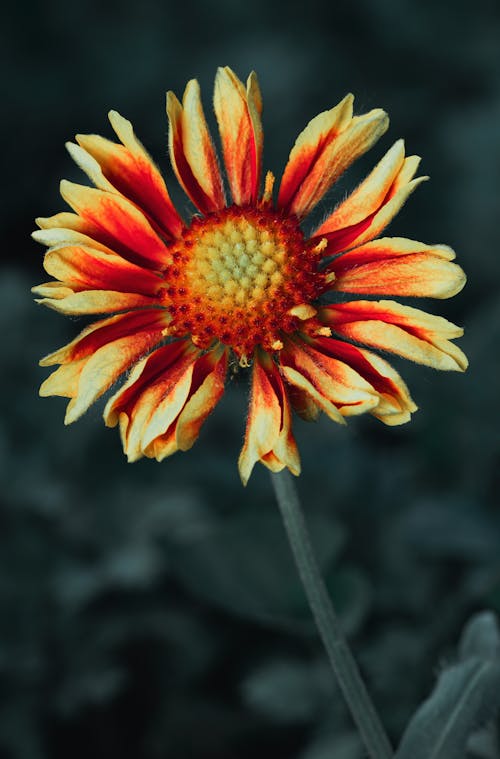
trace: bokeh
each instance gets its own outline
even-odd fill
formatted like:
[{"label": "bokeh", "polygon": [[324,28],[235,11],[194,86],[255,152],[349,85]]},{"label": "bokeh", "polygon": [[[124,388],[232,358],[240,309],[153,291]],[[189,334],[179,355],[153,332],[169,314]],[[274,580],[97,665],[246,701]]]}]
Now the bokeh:
[{"label": "bokeh", "polygon": [[466,327],[462,346],[472,362],[465,376],[396,362],[420,408],[410,425],[388,429],[374,419],[354,419],[343,429],[324,419],[313,425],[295,424],[304,467],[298,485],[327,582],[372,693],[394,742],[432,686],[441,665],[453,659],[461,628],[473,612],[486,608],[500,612],[499,419],[500,261],[498,235],[500,204],[500,8],[497,0],[357,0],[171,2],[123,0],[13,3],[2,15],[2,236],[1,311],[2,359],[0,589],[0,756],[6,759],[171,759],[249,759],[259,755],[287,759],[360,759],[364,756],[312,625],[274,503],[267,472],[260,466],[243,490],[235,466],[243,435],[248,377],[236,376],[193,450],[158,464],[149,460],[127,465],[116,432],[103,428],[101,402],[73,427],[63,427],[64,400],[39,398],[36,390],[48,371],[37,366],[38,358],[74,337],[85,323],[34,306],[28,288],[44,280],[41,247],[29,239],[34,217],[62,211],[58,179],[85,181],[63,148],[77,131],[112,135],[106,116],[111,107],[133,121],[136,131],[163,170],[181,209],[188,206],[176,188],[168,161],[164,91],[181,93],[187,78],[198,77],[209,113],[216,65],[230,65],[242,77],[255,68],[264,96],[265,166],[279,175],[296,136],[310,118],[353,91],[358,113],[380,105],[391,114],[390,131],[340,181],[320,207],[319,215],[347,194],[399,136],[405,137],[408,152],[423,156],[422,169],[432,180],[419,188],[391,226],[390,233],[453,246],[469,278],[466,290],[452,301],[424,303],[424,307]]}]

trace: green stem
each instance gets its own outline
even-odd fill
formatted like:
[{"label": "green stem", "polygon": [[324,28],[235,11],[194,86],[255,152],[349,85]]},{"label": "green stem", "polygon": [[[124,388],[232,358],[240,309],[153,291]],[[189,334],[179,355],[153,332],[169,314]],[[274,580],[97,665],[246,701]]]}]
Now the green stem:
[{"label": "green stem", "polygon": [[342,631],[317,563],[303,515],[296,488],[289,473],[285,470],[279,474],[271,475],[272,484],[278,502],[295,560],[316,624],[341,690],[357,726],[366,749],[371,759],[392,759],[393,753],[390,743],[370,698]]}]

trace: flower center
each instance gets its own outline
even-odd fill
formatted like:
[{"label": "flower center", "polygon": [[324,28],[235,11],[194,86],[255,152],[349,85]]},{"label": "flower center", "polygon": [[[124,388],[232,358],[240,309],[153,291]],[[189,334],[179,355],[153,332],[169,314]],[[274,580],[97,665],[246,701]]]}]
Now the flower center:
[{"label": "flower center", "polygon": [[207,347],[216,339],[230,346],[243,361],[250,356],[257,344],[268,350],[277,350],[281,347],[280,334],[294,332],[300,321],[314,315],[315,311],[309,304],[320,294],[324,280],[318,269],[321,253],[307,244],[296,220],[265,209],[250,209],[233,206],[223,211],[204,217],[196,217],[172,250],[172,264],[165,270],[167,305],[172,316],[172,332],[177,335],[190,334],[193,341],[201,347]]}]

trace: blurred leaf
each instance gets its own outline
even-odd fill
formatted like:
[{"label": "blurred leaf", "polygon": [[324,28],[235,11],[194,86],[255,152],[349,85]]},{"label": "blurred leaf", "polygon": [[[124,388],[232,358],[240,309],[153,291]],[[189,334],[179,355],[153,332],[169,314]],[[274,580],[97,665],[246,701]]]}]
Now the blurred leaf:
[{"label": "blurred leaf", "polygon": [[325,662],[307,663],[289,659],[287,660],[273,661],[258,668],[245,680],[242,687],[243,695],[249,705],[275,720],[287,722],[307,721],[314,718],[321,709],[327,698],[331,698],[335,689],[331,673]]},{"label": "blurred leaf", "polygon": [[341,617],[344,632],[351,634],[359,629],[368,611],[371,599],[371,590],[369,584],[361,570],[356,567],[351,566],[338,569],[334,568],[326,575],[326,584],[331,596],[334,601],[336,610]]},{"label": "blurred leaf", "polygon": [[462,634],[459,646],[459,655],[461,660],[466,660],[469,658],[476,657],[486,660],[493,660],[500,657],[500,634],[496,617],[491,611],[483,611],[473,616],[466,625]]},{"label": "blurred leaf", "polygon": [[482,520],[477,519],[477,509],[467,501],[458,499],[456,495],[448,498],[427,498],[416,501],[414,505],[403,513],[400,521],[401,539],[425,555],[430,556],[459,558],[470,561],[485,561],[498,555],[499,531],[497,524],[483,516]]},{"label": "blurred leaf", "polygon": [[68,716],[75,713],[80,709],[89,705],[102,705],[111,700],[122,688],[126,677],[123,671],[102,666],[94,670],[88,669],[84,672],[79,673],[76,677],[66,681],[60,690],[56,702],[56,707],[62,715]]},{"label": "blurred leaf", "polygon": [[300,755],[300,759],[362,759],[366,756],[358,735],[354,732],[342,732],[329,730],[326,734],[316,738],[306,750]]},{"label": "blurred leaf", "polygon": [[[275,624],[281,624],[286,621],[310,621],[310,614],[280,518],[276,515],[248,515],[241,513],[236,517],[222,522],[206,531],[187,536],[182,544],[176,543],[171,567],[190,591],[234,613]],[[314,545],[320,565],[323,569],[336,558],[344,541],[344,531],[334,520],[316,516],[308,520]]]},{"label": "blurred leaf", "polygon": [[467,755],[469,759],[500,759],[500,753],[498,739],[498,732],[494,723],[490,723],[488,727],[484,728],[471,736],[467,744]]},{"label": "blurred leaf", "polygon": [[420,708],[409,724],[396,755],[396,759],[463,759],[468,738],[477,725],[489,719],[496,709],[500,707],[500,665],[492,662],[475,659],[470,659],[443,672],[432,695]]},{"label": "blurred leaf", "polygon": [[468,741],[474,730],[492,718],[500,706],[500,663],[498,659],[498,632],[493,615],[484,612],[475,616],[465,628],[460,645],[460,654],[464,659],[458,664],[448,668],[442,673],[432,694],[416,713],[406,730],[397,753],[397,759],[463,759]]}]

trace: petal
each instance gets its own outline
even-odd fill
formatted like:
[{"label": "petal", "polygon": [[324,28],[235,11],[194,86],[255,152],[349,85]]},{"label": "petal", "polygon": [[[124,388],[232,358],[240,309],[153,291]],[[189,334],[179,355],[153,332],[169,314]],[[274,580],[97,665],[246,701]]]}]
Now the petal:
[{"label": "petal", "polygon": [[202,424],[223,394],[228,352],[220,346],[203,356],[189,341],[180,341],[160,348],[135,367],[127,383],[108,403],[105,410],[105,421],[108,426],[114,426],[119,422],[123,446],[130,462],[145,455],[160,460],[180,449],[185,450],[191,447],[197,438]]},{"label": "petal", "polygon": [[[296,412],[308,421],[314,421],[318,416],[321,409],[329,418],[338,423],[345,424],[344,418],[336,406],[326,398],[324,394],[316,389],[315,385],[300,372],[288,365],[283,365],[281,371],[283,376],[291,388],[290,395]],[[295,402],[298,397],[300,405],[296,407]]]},{"label": "petal", "polygon": [[263,136],[261,119],[262,101],[256,74],[252,70],[245,87],[228,65],[217,70],[214,93],[214,108],[218,124],[227,176],[234,203],[239,206],[256,203],[259,193],[262,165],[262,156]]},{"label": "petal", "polygon": [[50,217],[37,217],[36,222],[40,229],[32,233],[32,237],[39,242],[48,246],[63,244],[84,244],[108,252],[117,252],[126,258],[130,256],[130,251],[104,230],[104,229],[74,213],[62,212]]},{"label": "petal", "polygon": [[261,180],[263,136],[261,121],[262,101],[256,75],[253,71],[247,79],[246,90],[243,84],[229,67],[218,68],[215,82],[214,97],[214,107],[219,128],[226,171],[233,199],[236,205],[254,204],[257,200]]},{"label": "petal", "polygon": [[40,360],[40,366],[48,366],[58,364],[66,364],[89,356],[96,352],[100,347],[122,337],[137,334],[141,332],[160,332],[164,333],[169,321],[169,317],[166,311],[162,309],[148,309],[146,310],[117,315],[95,322],[87,327],[71,342]]},{"label": "petal", "polygon": [[117,393],[109,399],[104,411],[104,419],[107,426],[113,427],[119,423],[121,439],[125,454],[130,462],[135,461],[143,456],[142,438],[145,429],[157,410],[165,419],[169,408],[178,412],[187,398],[192,372],[192,365],[196,357],[196,353],[188,341],[179,341],[159,348],[137,364],[132,371],[127,381]]},{"label": "petal", "polygon": [[252,385],[245,439],[238,463],[241,478],[244,485],[246,485],[255,464],[259,461],[272,471],[277,473],[286,467],[297,476],[300,472],[300,459],[291,428],[291,417],[289,401],[279,371],[269,355],[262,352],[255,359],[252,374]]},{"label": "petal", "polygon": [[[31,236],[38,242],[48,247],[58,247],[66,245],[82,245],[90,247],[95,250],[99,250],[113,255],[113,250],[108,247],[101,242],[99,242],[88,235],[72,229],[54,227],[52,228],[40,229],[33,232]],[[76,220],[81,218],[76,215],[68,214],[68,216],[75,216]]]},{"label": "petal", "polygon": [[315,348],[325,356],[329,356],[341,361],[347,365],[368,383],[379,398],[379,403],[366,410],[389,426],[400,425],[410,420],[410,415],[417,409],[402,378],[384,359],[369,351],[357,347],[343,341],[322,337],[312,341]]},{"label": "petal", "polygon": [[396,181],[379,209],[356,224],[323,236],[328,240],[327,254],[334,254],[368,242],[377,237],[390,223],[400,210],[413,191],[423,182],[428,180],[428,176],[422,176],[401,185]]},{"label": "petal", "polygon": [[215,209],[219,210],[225,206],[225,201],[223,185],[215,151],[205,118],[201,102],[199,83],[195,80],[191,80],[186,87],[183,99],[182,126],[184,155],[192,171],[195,178],[204,192],[211,200]]},{"label": "petal", "polygon": [[[369,382],[343,361],[317,350],[311,345],[298,339],[294,341],[288,339],[283,350],[280,354],[280,362],[283,374],[290,383],[311,395],[314,401],[335,421],[343,421],[339,417],[363,413],[377,405],[379,400],[378,396]],[[297,373],[304,379],[305,383],[298,381]],[[326,405],[320,405],[320,399],[327,401]],[[314,341],[314,345],[323,345],[318,341]],[[311,386],[315,392],[311,394]]]},{"label": "petal", "polygon": [[61,195],[75,211],[87,221],[101,229],[113,242],[109,247],[113,248],[116,241],[119,246],[118,252],[126,251],[125,257],[148,268],[161,269],[169,263],[169,255],[167,247],[154,231],[144,215],[129,201],[119,195],[62,180],[61,185]]},{"label": "petal", "polygon": [[59,366],[41,385],[38,393],[42,397],[58,396],[70,398],[75,397],[78,391],[78,381],[86,362],[84,358],[70,363]]},{"label": "petal", "polygon": [[449,340],[463,335],[463,330],[445,319],[392,301],[356,301],[326,307],[320,311],[320,319],[338,334],[348,339],[395,353],[416,362],[442,370],[464,371],[467,367],[467,359],[460,349]]},{"label": "petal", "polygon": [[86,174],[96,187],[107,192],[116,193],[116,189],[106,178],[97,160],[88,152],[79,145],[68,141],[65,146],[73,160]]},{"label": "petal", "polygon": [[449,260],[454,258],[454,253],[449,247],[441,245],[431,246],[403,238],[382,238],[356,248],[340,256],[330,263],[327,269],[336,275],[331,290],[367,294],[377,294],[421,297],[450,298],[463,288],[466,280],[463,270]]},{"label": "petal", "polygon": [[386,113],[379,108],[357,117],[352,117],[352,95],[348,95],[339,105],[313,119],[299,136],[291,153],[283,176],[278,199],[278,206],[301,218],[307,215],[321,199],[337,179],[355,160],[369,149],[388,128],[388,118]]},{"label": "petal", "polygon": [[46,254],[44,260],[44,269],[53,277],[70,286],[75,290],[94,289],[101,290],[105,289],[128,293],[135,293],[150,296],[156,296],[161,288],[165,286],[165,281],[153,272],[138,266],[113,253],[105,253],[87,246],[62,245],[49,250]]},{"label": "petal", "polygon": [[332,255],[369,241],[378,236],[399,211],[409,196],[421,182],[425,181],[429,178],[424,176],[413,179],[421,159],[417,156],[404,157],[403,141],[398,141],[358,188],[339,205],[314,233],[315,238],[326,238],[328,242],[328,254]]},{"label": "petal", "polygon": [[69,424],[75,421],[106,391],[117,381],[119,377],[156,344],[163,338],[160,330],[155,332],[145,332],[135,335],[121,338],[98,349],[85,364],[80,376],[78,386],[78,393],[68,405],[65,418],[65,424]]},{"label": "petal", "polygon": [[[228,352],[226,348],[212,351],[199,359],[195,365],[194,370],[190,396],[179,417],[176,428],[176,443],[179,449],[185,451],[191,448],[198,437],[201,426],[223,395],[228,359]],[[157,447],[161,446],[160,440]]]},{"label": "petal", "polygon": [[380,208],[404,164],[404,140],[398,140],[386,154],[368,176],[332,213],[313,234],[320,237],[356,224],[365,219]]},{"label": "petal", "polygon": [[139,308],[149,307],[157,302],[150,297],[133,293],[126,293],[103,290],[80,291],[74,292],[72,288],[62,285],[57,282],[51,282],[32,288],[32,292],[43,296],[35,300],[39,304],[66,315],[87,315],[113,313]]},{"label": "petal", "polygon": [[321,113],[311,120],[297,138],[291,151],[282,177],[277,204],[280,208],[289,208],[301,185],[305,180],[317,161],[321,160],[333,142],[347,127],[352,121],[354,95],[348,94],[338,105],[331,109]]},{"label": "petal", "polygon": [[164,322],[156,314],[156,323],[149,313],[147,320],[143,316],[142,320],[133,319],[128,315],[97,323],[88,328],[72,343],[42,361],[43,365],[64,362],[40,387],[40,395],[60,395],[71,398],[66,411],[65,424],[74,422],[128,369],[142,356],[163,338]]},{"label": "petal", "polygon": [[199,86],[196,80],[191,80],[186,87],[182,105],[172,91],[167,94],[167,113],[169,121],[169,146],[171,161],[177,177],[186,193],[201,212],[205,214],[222,209],[225,205],[224,190],[215,152],[206,122],[200,98]]},{"label": "petal", "polygon": [[97,135],[76,135],[80,148],[69,143],[68,148],[73,158],[100,189],[107,190],[114,189],[137,205],[161,231],[171,237],[178,237],[182,231],[183,223],[171,200],[161,174],[149,155],[134,133],[132,124],[115,111],[110,111],[109,119],[114,130],[121,141],[121,145]]}]

